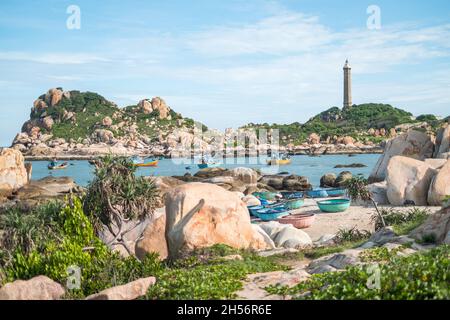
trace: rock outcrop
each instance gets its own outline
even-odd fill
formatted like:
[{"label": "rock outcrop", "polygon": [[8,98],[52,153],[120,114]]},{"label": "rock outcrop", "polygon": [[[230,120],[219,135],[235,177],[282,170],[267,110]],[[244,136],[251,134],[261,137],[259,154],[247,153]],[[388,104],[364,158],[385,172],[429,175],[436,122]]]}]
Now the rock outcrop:
[{"label": "rock outcrop", "polygon": [[449,159],[450,157],[450,126],[448,123],[447,125],[440,129],[439,130],[437,134],[436,141],[436,145],[435,150],[433,156],[435,158]]},{"label": "rock outcrop", "polygon": [[410,237],[411,237],[420,241],[424,240],[426,237],[430,237],[434,240],[436,244],[446,244],[450,245],[450,208],[445,208],[429,216],[427,220],[420,226],[414,230],[410,233]]},{"label": "rock outcrop", "polygon": [[379,159],[372,171],[369,180],[372,182],[378,182],[386,179],[386,170],[392,157],[397,156],[403,156],[418,160],[423,160],[427,158],[431,158],[433,154],[434,146],[433,138],[424,132],[415,130],[412,130],[386,142],[384,153]]},{"label": "rock outcrop", "polygon": [[60,300],[65,294],[65,290],[63,286],[49,278],[45,276],[38,276],[28,280],[17,280],[13,282],[5,284],[4,286],[0,288],[0,300]]},{"label": "rock outcrop", "polygon": [[428,189],[436,172],[432,167],[424,162],[407,157],[401,156],[395,156],[390,161],[387,168],[387,175],[386,179],[387,183],[387,197],[391,205],[403,205],[406,203],[412,203],[419,206],[427,206]]},{"label": "rock outcrop", "polygon": [[197,183],[188,183],[172,190],[166,194],[166,237],[170,257],[177,257],[188,251],[221,243],[235,248],[266,249],[267,245],[262,235],[256,232],[252,227],[246,206],[237,195],[213,184]]},{"label": "rock outcrop", "polygon": [[156,281],[156,277],[148,277],[136,280],[126,284],[106,289],[96,294],[91,295],[86,298],[86,300],[134,300],[146,294],[150,286],[155,284]]},{"label": "rock outcrop", "polygon": [[446,164],[441,168],[440,168],[438,173],[434,176],[431,182],[428,193],[428,204],[431,205],[440,206],[446,196],[450,195],[450,160],[447,160]]},{"label": "rock outcrop", "polygon": [[160,214],[154,216],[152,220],[148,224],[142,236],[136,243],[135,248],[135,252],[136,256],[140,259],[144,259],[147,254],[157,253],[160,259],[165,260],[168,256],[168,252],[167,243],[165,235],[166,225],[166,215],[164,211]]},{"label": "rock outcrop", "polygon": [[28,183],[29,179],[27,171],[24,162],[24,158],[20,152],[16,150],[8,148],[6,148],[0,151],[0,192],[10,192],[18,189]]}]

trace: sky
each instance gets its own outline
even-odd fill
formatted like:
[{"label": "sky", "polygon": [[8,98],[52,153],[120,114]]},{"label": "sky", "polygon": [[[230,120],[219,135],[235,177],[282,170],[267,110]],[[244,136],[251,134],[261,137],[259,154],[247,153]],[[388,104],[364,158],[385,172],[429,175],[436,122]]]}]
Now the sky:
[{"label": "sky", "polygon": [[[342,106],[343,66],[347,57],[353,68],[353,103],[388,103],[417,115],[428,113],[444,116],[450,115],[450,2],[446,0],[413,1],[409,0],[348,0],[344,1],[322,0],[291,0],[279,1],[257,0],[195,0],[107,1],[55,0],[27,1],[1,0],[0,5],[0,145],[8,146],[29,115],[34,100],[51,88],[97,92],[120,106],[136,104],[141,99],[160,96],[176,111],[216,129],[236,128],[247,123],[281,123],[304,122],[316,114],[333,106]],[[79,20],[73,15],[72,4],[80,10]],[[378,20],[369,9],[379,7]]]}]

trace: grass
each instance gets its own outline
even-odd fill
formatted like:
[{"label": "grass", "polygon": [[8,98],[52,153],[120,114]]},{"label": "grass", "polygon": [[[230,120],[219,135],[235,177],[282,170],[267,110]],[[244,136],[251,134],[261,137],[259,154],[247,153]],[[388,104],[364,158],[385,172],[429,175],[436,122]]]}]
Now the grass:
[{"label": "grass", "polygon": [[[426,209],[414,208],[404,212],[392,208],[390,209],[382,209],[381,212],[387,225],[393,227],[395,233],[399,235],[404,235],[409,233],[423,223],[431,213]],[[379,221],[378,217],[374,216],[375,224],[375,229],[377,230],[382,227],[381,221]]]},{"label": "grass", "polygon": [[[331,272],[313,275],[310,279],[291,288],[284,286],[272,286],[265,288],[268,293],[292,296],[297,299],[328,300],[352,300],[356,299],[371,300],[405,300],[450,299],[450,289],[448,285],[450,278],[450,246],[442,246],[424,253],[417,253],[406,257],[392,256],[387,263],[379,264],[375,267],[365,266],[352,266],[341,272]],[[380,286],[368,286],[378,279]],[[381,259],[385,258],[383,253]]]}]

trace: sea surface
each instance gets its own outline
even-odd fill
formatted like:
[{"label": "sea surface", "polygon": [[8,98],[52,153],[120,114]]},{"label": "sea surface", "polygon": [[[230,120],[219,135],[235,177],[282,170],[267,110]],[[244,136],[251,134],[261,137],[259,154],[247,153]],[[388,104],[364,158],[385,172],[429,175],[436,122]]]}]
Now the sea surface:
[{"label": "sea surface", "polygon": [[[330,172],[337,174],[343,171],[351,171],[354,175],[361,174],[367,178],[381,154],[362,154],[350,157],[347,155],[326,155],[314,157],[300,155],[291,157],[292,161],[291,165],[277,166],[267,166],[265,157],[235,158],[231,158],[223,159],[220,166],[224,168],[231,168],[242,167],[257,168],[266,174],[274,174],[284,172],[300,175],[308,177],[313,186],[319,186],[321,176]],[[68,176],[73,178],[78,185],[86,186],[92,180],[94,167],[85,160],[76,160],[72,161],[68,161],[69,165],[66,169],[58,170],[47,170],[48,161],[32,161],[32,179],[35,180],[48,176]],[[196,164],[190,159],[160,159],[157,167],[137,168],[137,174],[148,176],[166,176],[183,175],[188,172],[194,174],[199,170]],[[352,163],[359,163],[364,164],[368,167],[358,168],[333,168],[339,164],[350,164]]]}]

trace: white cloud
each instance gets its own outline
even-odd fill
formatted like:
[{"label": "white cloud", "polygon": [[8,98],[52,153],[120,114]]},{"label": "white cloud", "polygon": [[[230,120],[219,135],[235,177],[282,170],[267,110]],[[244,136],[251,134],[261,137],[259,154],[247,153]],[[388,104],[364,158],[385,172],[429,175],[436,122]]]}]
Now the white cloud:
[{"label": "white cloud", "polygon": [[38,63],[47,64],[54,64],[58,65],[63,64],[75,64],[73,65],[106,62],[110,61],[109,59],[90,54],[82,53],[75,54],[73,53],[44,53],[40,54],[28,52],[0,52],[0,60],[9,61],[21,61]]}]

